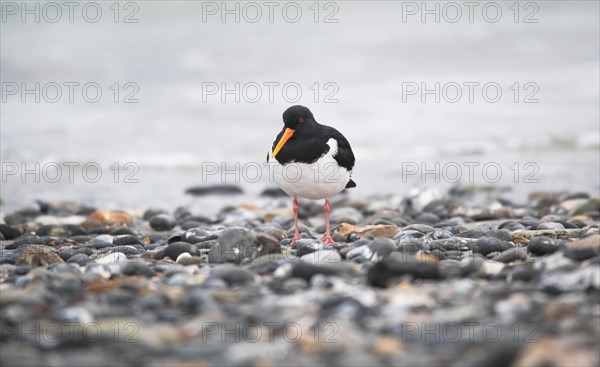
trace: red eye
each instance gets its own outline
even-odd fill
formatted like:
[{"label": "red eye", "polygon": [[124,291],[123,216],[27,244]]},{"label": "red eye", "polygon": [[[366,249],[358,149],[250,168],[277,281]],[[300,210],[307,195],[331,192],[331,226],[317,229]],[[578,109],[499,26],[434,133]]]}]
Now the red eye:
[{"label": "red eye", "polygon": [[298,117],[298,122],[301,123],[305,120],[301,117],[299,119]]}]

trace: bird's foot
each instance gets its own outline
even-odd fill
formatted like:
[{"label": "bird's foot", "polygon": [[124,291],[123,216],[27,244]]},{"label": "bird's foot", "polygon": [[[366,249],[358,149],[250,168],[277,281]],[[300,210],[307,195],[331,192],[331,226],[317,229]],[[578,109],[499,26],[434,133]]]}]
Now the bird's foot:
[{"label": "bird's foot", "polygon": [[289,244],[290,246],[295,244],[298,240],[302,239],[303,238],[299,235],[301,234],[295,234],[293,238]]},{"label": "bird's foot", "polygon": [[321,242],[327,245],[333,245],[337,244],[337,242],[333,240],[333,239],[330,234],[326,234],[320,239],[320,243]]}]

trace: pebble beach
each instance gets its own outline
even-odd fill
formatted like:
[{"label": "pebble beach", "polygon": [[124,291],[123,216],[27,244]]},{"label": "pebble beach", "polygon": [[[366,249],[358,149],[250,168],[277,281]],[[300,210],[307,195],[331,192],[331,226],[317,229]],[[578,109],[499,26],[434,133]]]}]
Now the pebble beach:
[{"label": "pebble beach", "polygon": [[[600,366],[600,1],[578,1],[185,1],[0,1],[0,367],[169,367],[326,366],[575,367]],[[299,207],[299,231],[293,214]]]},{"label": "pebble beach", "polygon": [[73,202],[45,202],[3,214],[0,226],[0,329],[2,366],[140,366],[378,366],[593,366],[599,363],[597,346],[600,339],[600,199],[597,193],[569,192],[530,192],[526,204],[513,203],[492,187],[459,185],[444,192],[423,187],[404,195],[382,195],[362,198],[343,193],[332,200],[332,236],[339,244],[329,247],[318,242],[325,228],[321,202],[301,201],[300,214],[302,240],[290,245],[293,220],[290,200],[271,189],[261,205],[242,204],[223,207],[216,215],[185,207],[136,209],[92,207]]}]

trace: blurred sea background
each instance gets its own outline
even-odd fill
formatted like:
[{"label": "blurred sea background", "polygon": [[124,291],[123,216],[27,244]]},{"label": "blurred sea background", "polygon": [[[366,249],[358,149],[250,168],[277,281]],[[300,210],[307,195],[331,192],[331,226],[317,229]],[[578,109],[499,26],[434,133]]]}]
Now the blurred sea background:
[{"label": "blurred sea background", "polygon": [[[52,162],[63,166],[61,179],[56,183],[4,173],[1,194],[4,212],[41,200],[73,200],[100,207],[173,207],[195,203],[208,209],[229,199],[194,198],[183,194],[187,187],[221,183],[240,184],[246,194],[234,200],[252,200],[269,185],[266,167],[257,183],[255,170],[212,174],[203,183],[202,167],[225,164],[231,169],[254,162],[261,166],[274,139],[282,127],[281,113],[292,104],[309,106],[319,122],[337,127],[352,144],[357,160],[353,176],[358,185],[350,194],[360,196],[382,193],[406,194],[412,187],[427,186],[444,190],[453,184],[442,175],[456,176],[453,166],[462,166],[461,182],[468,182],[470,172],[465,162],[475,162],[473,182],[486,185],[497,174],[490,168],[486,177],[480,169],[488,163],[503,169],[496,185],[512,189],[506,197],[522,202],[530,191],[581,191],[598,194],[600,178],[600,54],[599,1],[536,1],[535,24],[522,21],[533,11],[521,2],[516,23],[510,2],[500,2],[503,14],[495,24],[482,18],[482,5],[475,9],[473,23],[465,13],[455,24],[429,15],[424,24],[419,14],[408,16],[402,2],[382,1],[336,1],[328,8],[319,2],[319,20],[315,24],[313,2],[299,2],[303,12],[298,23],[287,22],[280,13],[284,3],[275,9],[273,22],[269,22],[265,6],[260,20],[255,23],[206,14],[206,3],[189,1],[139,1],[134,23],[123,23],[123,16],[132,12],[121,3],[119,21],[114,23],[111,2],[100,2],[104,14],[98,23],[85,22],[76,10],[73,24],[64,17],[56,23],[27,21],[23,23],[19,16],[7,16],[0,25],[2,83],[99,83],[104,94],[98,103],[85,102],[78,88],[70,104],[66,86],[58,103],[35,102],[30,94],[22,104],[19,95],[5,95],[1,106],[1,162],[23,164],[29,169]],[[403,95],[403,83],[425,83],[430,88],[438,81],[442,87],[448,83],[499,83],[503,97],[495,104],[483,99],[481,86],[475,89],[473,104],[468,101],[466,86],[458,103],[436,102],[431,94],[423,104],[419,95]],[[226,83],[230,89],[237,81],[241,87],[253,82],[261,86],[262,98],[254,104],[242,96],[237,104],[232,95],[203,95],[203,83]],[[64,162],[99,163],[103,176],[95,183],[86,182],[78,168],[71,183]],[[281,85],[292,82],[301,85],[302,97],[294,104],[283,98]],[[115,184],[115,161],[121,168],[130,161],[140,168],[132,177],[137,183],[123,182],[132,169],[122,170]],[[128,82],[137,84],[136,103],[122,103],[131,90],[122,87]],[[533,89],[524,89],[524,83],[535,83],[537,103],[522,103]],[[270,102],[266,83],[279,83]],[[407,165],[419,167],[419,173],[408,175],[402,171]],[[118,103],[109,87],[120,82]],[[509,87],[520,82],[518,103]],[[422,175],[421,168],[433,169],[440,164],[437,174]],[[334,9],[337,23],[322,22]],[[335,103],[325,103],[325,99],[333,90]],[[314,83],[319,83],[319,96],[315,99]],[[248,89],[246,97],[254,98],[254,89]]]}]

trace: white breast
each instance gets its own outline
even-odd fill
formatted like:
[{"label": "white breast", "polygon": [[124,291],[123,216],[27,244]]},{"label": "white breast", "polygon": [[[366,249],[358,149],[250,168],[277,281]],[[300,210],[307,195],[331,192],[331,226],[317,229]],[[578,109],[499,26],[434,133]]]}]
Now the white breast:
[{"label": "white breast", "polygon": [[282,190],[292,197],[297,196],[314,200],[318,199],[329,198],[341,192],[349,181],[351,172],[340,166],[333,157],[337,152],[338,148],[336,139],[330,138],[326,143],[330,147],[329,151],[319,158],[316,162],[309,164],[297,162],[290,162],[282,165],[274,159],[269,159],[272,175],[271,179],[280,186]]}]

